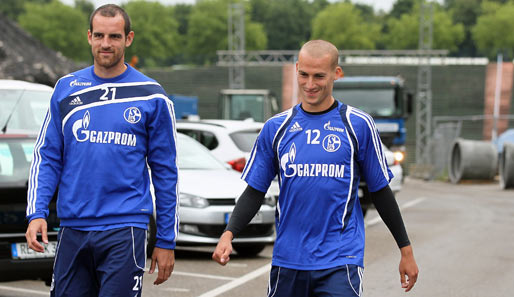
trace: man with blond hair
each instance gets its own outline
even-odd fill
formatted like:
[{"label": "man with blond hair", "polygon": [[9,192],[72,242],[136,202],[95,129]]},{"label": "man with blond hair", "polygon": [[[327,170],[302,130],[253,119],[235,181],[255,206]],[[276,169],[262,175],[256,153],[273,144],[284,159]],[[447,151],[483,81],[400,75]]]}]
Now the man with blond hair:
[{"label": "man with blond hair", "polygon": [[361,178],[365,179],[373,201],[380,215],[390,230],[400,249],[401,259],[399,268],[402,287],[407,291],[411,290],[418,277],[418,269],[397,203],[388,184],[393,176],[387,165],[378,133],[372,117],[362,111],[338,101],[332,96],[333,82],[344,75],[342,69],[338,64],[338,50],[333,44],[322,40],[312,40],[302,46],[296,64],[297,78],[301,103],[275,116],[266,122],[255,144],[242,176],[248,185],[238,201],[225,231],[222,235],[213,254],[213,259],[222,265],[226,264],[232,251],[231,241],[248,223],[259,209],[265,193],[277,174],[280,185],[280,195],[277,203],[276,222],[277,237],[274,248],[268,291],[268,297],[351,296],[361,296],[364,256],[364,220],[358,196],[358,185]]}]

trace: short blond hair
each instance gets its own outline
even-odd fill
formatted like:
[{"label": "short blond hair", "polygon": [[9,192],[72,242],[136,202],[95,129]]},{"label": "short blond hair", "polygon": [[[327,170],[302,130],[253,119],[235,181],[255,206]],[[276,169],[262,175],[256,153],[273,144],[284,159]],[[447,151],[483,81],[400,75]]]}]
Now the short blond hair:
[{"label": "short blond hair", "polygon": [[338,50],[335,45],[327,41],[323,40],[310,40],[303,45],[300,50],[300,53],[304,52],[308,54],[313,57],[322,57],[326,55],[330,55],[331,62],[331,66],[335,69],[338,65],[339,59],[339,54]]}]

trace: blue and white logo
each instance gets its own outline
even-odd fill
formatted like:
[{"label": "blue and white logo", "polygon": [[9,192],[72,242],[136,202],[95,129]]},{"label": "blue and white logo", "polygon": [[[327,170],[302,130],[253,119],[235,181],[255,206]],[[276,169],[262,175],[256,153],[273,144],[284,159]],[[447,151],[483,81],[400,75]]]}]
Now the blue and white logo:
[{"label": "blue and white logo", "polygon": [[124,112],[124,117],[127,122],[134,124],[140,121],[141,117],[141,113],[139,109],[136,107],[129,107],[131,108],[127,108]]},{"label": "blue and white logo", "polygon": [[323,140],[323,148],[328,152],[334,152],[338,150],[339,149],[341,145],[341,141],[340,139],[337,135],[333,134],[328,134]]},{"label": "blue and white logo", "polygon": [[[86,112],[81,120],[79,120],[75,121],[72,127],[72,130],[75,137],[78,142],[83,142],[89,139],[89,133],[88,128],[90,121],[90,115],[89,111],[86,111]],[[79,129],[80,131],[80,136],[79,133]]]}]

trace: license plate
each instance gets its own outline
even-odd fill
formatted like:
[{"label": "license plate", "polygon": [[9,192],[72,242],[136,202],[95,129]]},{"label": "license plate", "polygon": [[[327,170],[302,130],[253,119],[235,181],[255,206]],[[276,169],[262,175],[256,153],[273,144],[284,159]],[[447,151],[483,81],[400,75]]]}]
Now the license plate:
[{"label": "license plate", "polygon": [[[263,217],[262,212],[258,211],[256,214],[249,223],[250,224],[259,224],[263,223]],[[230,217],[231,213],[225,213],[225,224],[228,224]]]},{"label": "license plate", "polygon": [[37,252],[33,250],[28,247],[27,243],[12,243],[11,245],[12,259],[23,259],[46,258],[50,258],[54,257],[57,245],[57,242],[52,241],[47,244],[42,244],[44,248],[44,253]]}]

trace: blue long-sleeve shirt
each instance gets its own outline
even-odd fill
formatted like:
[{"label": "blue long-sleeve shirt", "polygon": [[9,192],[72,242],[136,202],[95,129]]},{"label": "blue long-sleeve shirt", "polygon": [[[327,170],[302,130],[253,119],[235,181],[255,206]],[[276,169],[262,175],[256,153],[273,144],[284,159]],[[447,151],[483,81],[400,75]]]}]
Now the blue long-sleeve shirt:
[{"label": "blue long-sleeve shirt", "polygon": [[46,218],[48,214],[48,204],[58,187],[57,212],[62,226],[85,230],[105,230],[127,226],[146,227],[153,212],[153,201],[150,189],[149,166],[155,193],[157,236],[156,247],[174,249],[178,230],[178,190],[176,156],[176,134],[173,104],[159,84],[128,65],[126,71],[117,77],[104,79],[95,75],[92,66],[63,77],[57,83],[52,96],[49,109],[36,142],[29,178],[27,217],[29,221],[38,218]]}]

